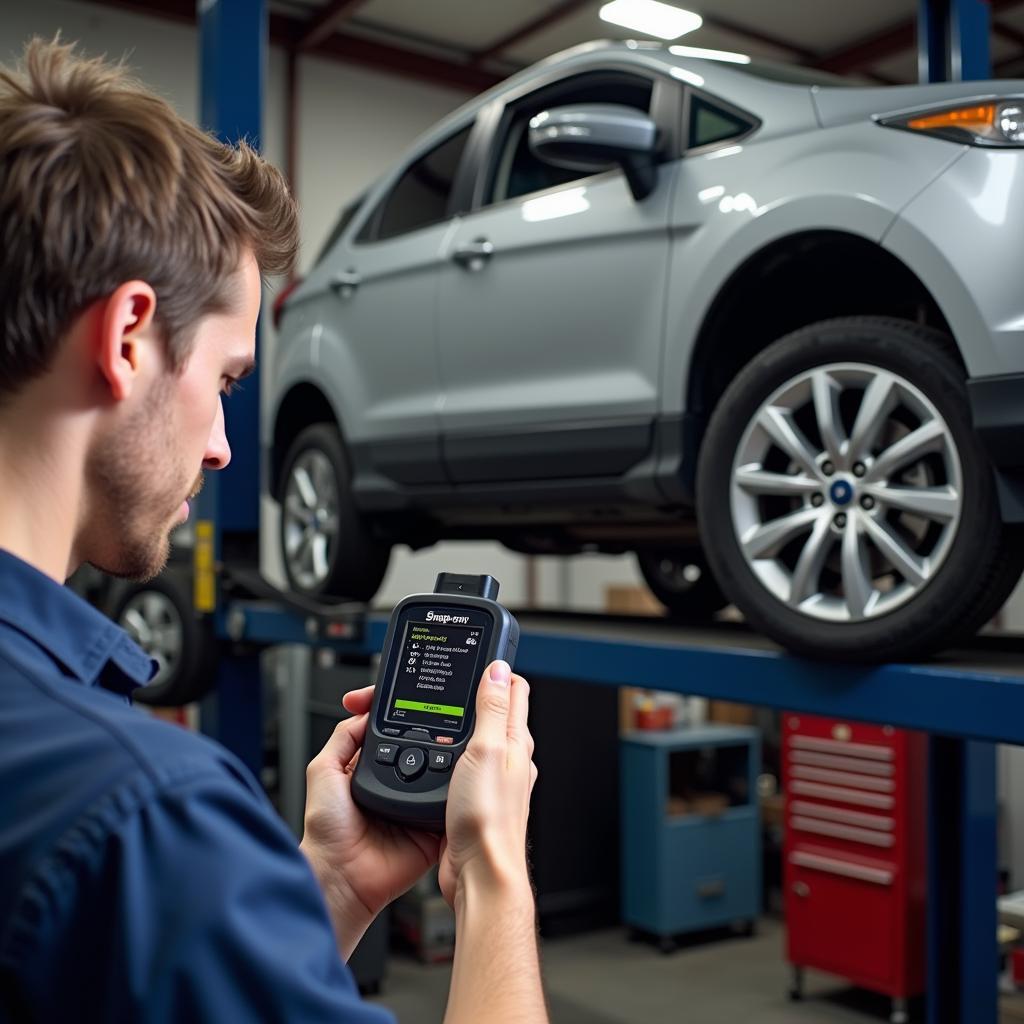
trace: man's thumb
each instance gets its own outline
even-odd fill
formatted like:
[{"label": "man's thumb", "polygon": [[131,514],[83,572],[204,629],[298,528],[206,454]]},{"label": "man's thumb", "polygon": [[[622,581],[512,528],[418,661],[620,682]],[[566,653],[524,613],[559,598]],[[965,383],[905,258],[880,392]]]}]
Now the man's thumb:
[{"label": "man's thumb", "polygon": [[477,697],[477,715],[476,732],[483,740],[504,741],[506,733],[511,675],[511,669],[508,663],[499,660],[492,663],[482,677]]}]

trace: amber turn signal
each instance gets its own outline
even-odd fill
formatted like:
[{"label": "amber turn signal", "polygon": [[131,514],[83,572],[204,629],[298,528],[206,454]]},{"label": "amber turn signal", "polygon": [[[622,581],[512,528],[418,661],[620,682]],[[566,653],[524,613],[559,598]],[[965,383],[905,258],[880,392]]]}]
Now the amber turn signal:
[{"label": "amber turn signal", "polygon": [[992,127],[995,118],[996,104],[984,104],[959,108],[912,119],[906,123],[909,129],[925,131],[946,128],[983,129]]}]

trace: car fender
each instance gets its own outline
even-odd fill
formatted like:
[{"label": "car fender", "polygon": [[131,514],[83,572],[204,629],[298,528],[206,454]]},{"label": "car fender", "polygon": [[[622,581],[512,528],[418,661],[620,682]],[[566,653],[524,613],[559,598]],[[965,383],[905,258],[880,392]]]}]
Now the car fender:
[{"label": "car fender", "polygon": [[673,211],[673,241],[662,410],[670,414],[682,411],[695,344],[716,299],[744,265],[774,243],[808,232],[838,231],[878,245],[904,208],[939,178],[963,155],[964,147],[883,128],[868,122],[764,139],[684,159]]},{"label": "car fender", "polygon": [[896,212],[868,196],[832,195],[814,195],[786,199],[753,211],[713,248],[710,257],[687,283],[674,274],[670,289],[664,381],[663,410],[669,414],[683,411],[684,397],[687,393],[692,359],[698,338],[716,298],[742,268],[771,245],[807,232],[835,231],[846,233],[878,244],[896,216]]},{"label": "car fender", "polygon": [[931,294],[949,324],[971,377],[1024,373],[1024,299],[1019,285],[1021,232],[1024,228],[1024,161],[1019,150],[989,150],[966,146],[963,156],[908,204],[883,238],[883,246],[913,270]]}]

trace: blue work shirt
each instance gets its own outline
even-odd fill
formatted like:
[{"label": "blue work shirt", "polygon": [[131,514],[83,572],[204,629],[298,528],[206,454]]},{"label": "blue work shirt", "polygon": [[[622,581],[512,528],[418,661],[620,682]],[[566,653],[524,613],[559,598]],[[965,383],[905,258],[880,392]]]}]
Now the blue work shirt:
[{"label": "blue work shirt", "polygon": [[124,631],[69,590],[5,551],[0,551],[0,1020],[169,1022],[320,1021],[382,1024],[393,1017],[362,1002],[338,951],[323,896],[302,853],[249,772],[229,753],[211,741],[130,708],[129,693],[151,677],[152,662]]}]

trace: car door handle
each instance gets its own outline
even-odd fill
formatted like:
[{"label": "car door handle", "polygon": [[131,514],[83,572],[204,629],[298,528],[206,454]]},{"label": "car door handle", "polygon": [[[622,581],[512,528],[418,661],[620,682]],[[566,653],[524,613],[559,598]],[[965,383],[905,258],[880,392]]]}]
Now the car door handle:
[{"label": "car door handle", "polygon": [[361,282],[361,275],[357,272],[353,270],[336,273],[330,280],[329,286],[334,293],[342,297],[348,297],[357,289]]},{"label": "car door handle", "polygon": [[479,270],[493,255],[495,250],[493,243],[485,239],[478,239],[473,242],[456,248],[451,257],[455,262],[468,269]]}]

